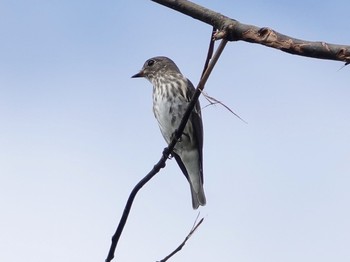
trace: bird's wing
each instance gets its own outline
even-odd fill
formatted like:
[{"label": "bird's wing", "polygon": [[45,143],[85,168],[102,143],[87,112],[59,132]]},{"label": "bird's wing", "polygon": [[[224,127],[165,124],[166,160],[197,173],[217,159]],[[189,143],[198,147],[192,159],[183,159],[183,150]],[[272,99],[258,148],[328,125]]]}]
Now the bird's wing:
[{"label": "bird's wing", "polygon": [[185,176],[187,180],[191,183],[187,170],[179,155],[177,153],[173,152],[172,151],[172,155],[173,155],[181,170]]},{"label": "bird's wing", "polygon": [[[202,180],[203,182],[203,156],[202,152],[203,146],[203,126],[201,116],[201,112],[200,103],[201,102],[197,101],[196,105],[191,115],[191,121],[193,126],[194,136],[196,140],[197,145],[199,154],[200,166],[200,171]],[[187,79],[188,83],[187,93],[186,95],[189,102],[195,92],[195,89],[193,85],[190,80]]]}]

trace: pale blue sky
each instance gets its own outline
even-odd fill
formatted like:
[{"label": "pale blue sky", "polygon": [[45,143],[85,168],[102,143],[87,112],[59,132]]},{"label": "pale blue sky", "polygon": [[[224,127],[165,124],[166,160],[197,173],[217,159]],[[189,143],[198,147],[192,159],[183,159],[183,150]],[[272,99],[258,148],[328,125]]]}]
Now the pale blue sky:
[{"label": "pale blue sky", "polygon": [[[151,85],[146,80],[129,78],[140,69],[146,59],[158,55],[169,56],[195,85],[198,81],[206,54],[211,27],[150,1],[13,1],[1,0],[0,5],[0,229],[0,262],[43,262],[104,261],[114,232],[131,189],[152,167],[159,158],[165,145],[151,110]],[[342,63],[293,56],[273,49],[242,42],[229,43],[208,82],[206,91],[229,106],[249,123],[243,123],[218,105],[203,109],[205,134],[204,157],[204,171],[207,206],[199,210],[206,220],[185,247],[172,261],[303,262],[349,261],[350,227],[350,120],[350,76],[348,66],[340,70]],[[170,253],[183,239],[190,229],[198,213],[191,208],[190,189],[176,162],[172,160],[138,195],[118,247],[115,261],[156,261]],[[285,34],[309,40],[317,40],[350,45],[349,1],[203,1],[198,3],[245,23],[271,27]]]}]

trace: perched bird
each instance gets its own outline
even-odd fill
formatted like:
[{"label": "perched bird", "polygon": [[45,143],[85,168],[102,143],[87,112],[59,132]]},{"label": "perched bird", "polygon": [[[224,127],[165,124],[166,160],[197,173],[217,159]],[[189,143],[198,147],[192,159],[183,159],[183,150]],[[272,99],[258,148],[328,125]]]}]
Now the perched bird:
[{"label": "perched bird", "polygon": [[[185,77],[182,74],[174,62],[170,58],[159,56],[147,60],[144,64],[140,72],[132,76],[132,78],[143,77],[150,81],[153,85],[153,111],[159,125],[161,133],[168,144],[171,142],[175,130],[179,127],[180,123],[195,90],[193,84]],[[199,205],[205,206],[206,202],[203,186],[203,157],[202,153],[203,143],[203,128],[199,101],[197,103],[188,121],[181,138],[176,145],[172,153],[180,168],[190,184],[192,199],[192,205],[194,209],[198,209]]]}]

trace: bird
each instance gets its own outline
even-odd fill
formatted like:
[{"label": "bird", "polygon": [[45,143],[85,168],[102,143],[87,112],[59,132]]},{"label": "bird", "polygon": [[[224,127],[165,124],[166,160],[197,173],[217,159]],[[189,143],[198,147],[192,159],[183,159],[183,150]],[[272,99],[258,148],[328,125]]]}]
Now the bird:
[{"label": "bird", "polygon": [[[167,144],[170,144],[186,110],[195,91],[193,84],[182,74],[177,66],[170,58],[163,56],[157,56],[147,60],[140,71],[131,77],[134,78],[146,78],[153,86],[153,113],[158,122],[160,130]],[[199,100],[195,106],[187,123],[181,137],[175,146],[171,154],[175,159],[190,185],[193,209],[198,209],[198,207],[206,205],[206,199],[203,186],[203,125]]]}]

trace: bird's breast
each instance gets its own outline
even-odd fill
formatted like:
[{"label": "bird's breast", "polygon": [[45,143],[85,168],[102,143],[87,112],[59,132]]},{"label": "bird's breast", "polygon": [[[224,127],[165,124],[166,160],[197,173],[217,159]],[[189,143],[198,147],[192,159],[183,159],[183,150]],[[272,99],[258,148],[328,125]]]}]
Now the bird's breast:
[{"label": "bird's breast", "polygon": [[157,120],[161,131],[167,143],[171,143],[172,135],[179,126],[183,115],[187,107],[188,103],[187,101],[184,101],[178,97],[168,97],[170,96],[159,93],[154,92],[153,101],[153,110],[155,117]]}]

